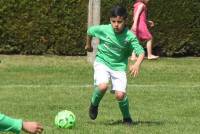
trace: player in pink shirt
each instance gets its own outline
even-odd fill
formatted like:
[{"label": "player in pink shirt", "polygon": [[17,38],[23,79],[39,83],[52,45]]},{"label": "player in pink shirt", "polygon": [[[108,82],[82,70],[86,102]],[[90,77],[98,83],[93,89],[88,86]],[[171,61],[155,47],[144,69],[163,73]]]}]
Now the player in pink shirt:
[{"label": "player in pink shirt", "polygon": [[[140,41],[146,41],[147,43],[147,58],[151,60],[152,59],[158,59],[159,57],[152,54],[152,48],[153,38],[151,34],[148,29],[148,26],[151,27],[155,26],[153,21],[148,21],[147,18],[147,2],[148,4],[149,0],[136,0],[135,5],[134,3],[133,20],[133,24],[131,28],[132,32],[133,31]],[[136,60],[137,57],[136,57],[135,53],[132,53],[131,60]]]}]

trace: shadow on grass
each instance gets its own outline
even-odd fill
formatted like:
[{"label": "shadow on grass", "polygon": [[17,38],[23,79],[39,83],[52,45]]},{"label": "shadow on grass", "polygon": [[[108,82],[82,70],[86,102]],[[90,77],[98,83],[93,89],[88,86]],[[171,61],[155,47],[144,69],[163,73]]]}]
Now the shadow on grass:
[{"label": "shadow on grass", "polygon": [[[155,125],[163,125],[166,123],[163,121],[135,121],[134,120],[133,125],[146,125],[150,126]],[[105,123],[103,124],[108,125],[119,125],[123,124],[122,120],[116,120],[118,121],[110,120]]]}]

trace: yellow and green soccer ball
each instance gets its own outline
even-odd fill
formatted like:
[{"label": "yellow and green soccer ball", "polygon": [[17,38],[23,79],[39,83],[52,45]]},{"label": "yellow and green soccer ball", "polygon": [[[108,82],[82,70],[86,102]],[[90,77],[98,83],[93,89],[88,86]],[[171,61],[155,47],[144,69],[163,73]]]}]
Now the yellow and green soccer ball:
[{"label": "yellow and green soccer ball", "polygon": [[73,112],[67,110],[63,110],[63,111],[58,112],[56,116],[55,117],[55,123],[56,127],[61,128],[72,128],[74,127],[76,122],[76,118],[74,114],[75,113],[71,113]]}]

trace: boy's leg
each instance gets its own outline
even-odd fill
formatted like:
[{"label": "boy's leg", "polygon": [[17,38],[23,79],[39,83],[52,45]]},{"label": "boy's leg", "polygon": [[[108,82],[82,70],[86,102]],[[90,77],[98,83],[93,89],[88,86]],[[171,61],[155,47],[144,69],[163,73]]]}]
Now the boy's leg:
[{"label": "boy's leg", "polygon": [[131,116],[129,110],[129,103],[128,98],[126,95],[122,100],[118,100],[119,107],[121,112],[123,116],[123,123],[131,124],[132,122]]},{"label": "boy's leg", "polygon": [[99,104],[105,93],[107,89],[107,84],[105,83],[101,83],[103,84],[99,84],[99,86],[96,86],[93,92],[92,98],[91,100],[91,104],[89,110],[89,114],[90,118],[94,120],[94,118],[95,120],[98,114],[98,108]]},{"label": "boy's leg", "polygon": [[95,88],[92,95],[91,104],[89,110],[89,114],[90,118],[94,120],[94,118],[95,120],[98,114],[98,107],[100,102],[104,95],[106,91],[108,86],[107,85],[109,84],[107,84],[109,80],[109,72],[108,74],[106,66],[100,63],[96,62],[94,64],[94,78],[95,84],[94,82]]},{"label": "boy's leg", "polygon": [[116,71],[112,71],[111,77],[113,88],[114,91],[115,89],[115,94],[116,98],[118,101],[119,107],[123,117],[123,122],[129,124],[133,123],[132,122],[132,121],[129,110],[129,104],[128,99],[126,95],[126,91],[127,81],[126,73],[124,72]]},{"label": "boy's leg", "polygon": [[[102,90],[102,89],[99,88],[99,86],[95,86],[95,88],[92,95],[91,104],[94,106],[98,106],[105,93],[107,88]],[[106,83],[105,85],[107,85]]]}]

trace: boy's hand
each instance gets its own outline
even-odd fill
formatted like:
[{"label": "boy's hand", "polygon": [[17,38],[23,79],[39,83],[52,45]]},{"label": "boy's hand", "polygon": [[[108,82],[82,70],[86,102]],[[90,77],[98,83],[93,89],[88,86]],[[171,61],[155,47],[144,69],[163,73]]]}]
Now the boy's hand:
[{"label": "boy's hand", "polygon": [[134,77],[138,76],[140,67],[140,65],[136,64],[132,65],[130,65],[129,68],[130,74],[134,76]]},{"label": "boy's hand", "polygon": [[133,64],[135,65],[130,65],[129,67],[131,75],[133,75],[135,77],[139,74],[140,66],[144,58],[144,53],[143,53],[139,55],[135,63]]},{"label": "boy's hand", "polygon": [[93,52],[93,47],[90,45],[86,45],[85,47],[85,51],[86,50],[89,52]]},{"label": "boy's hand", "polygon": [[22,128],[23,130],[24,131],[31,134],[38,134],[42,133],[43,129],[42,125],[36,122],[28,122],[30,121],[26,122],[27,121],[23,122]]},{"label": "boy's hand", "polygon": [[85,50],[89,52],[92,52],[93,50],[93,48],[91,44],[92,40],[92,37],[88,35],[87,34],[86,43]]}]

